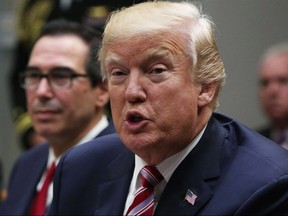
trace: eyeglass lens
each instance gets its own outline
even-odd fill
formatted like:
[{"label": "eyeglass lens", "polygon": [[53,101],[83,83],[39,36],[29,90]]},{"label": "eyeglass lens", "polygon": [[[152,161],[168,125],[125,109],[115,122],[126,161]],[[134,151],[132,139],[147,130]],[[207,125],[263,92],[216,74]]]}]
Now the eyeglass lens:
[{"label": "eyeglass lens", "polygon": [[[28,68],[25,72],[22,77],[21,83],[24,88],[32,89],[36,89],[38,86],[42,78],[47,78],[50,84],[53,88],[59,89],[63,89],[70,88],[72,83],[73,78],[78,76],[74,71],[69,68],[55,68],[51,70],[48,74],[43,74],[39,69],[35,68]],[[78,75],[81,76],[83,75]]]}]

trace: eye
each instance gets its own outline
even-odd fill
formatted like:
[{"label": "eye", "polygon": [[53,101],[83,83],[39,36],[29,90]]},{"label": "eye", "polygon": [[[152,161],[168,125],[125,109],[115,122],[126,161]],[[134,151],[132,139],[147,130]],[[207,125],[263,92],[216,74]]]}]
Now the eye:
[{"label": "eye", "polygon": [[288,83],[288,78],[284,77],[283,77],[278,80],[278,81],[280,85],[287,85]]},{"label": "eye", "polygon": [[123,70],[124,69],[115,68],[111,70],[108,74],[108,81],[109,79],[111,83],[114,84],[119,84],[123,82],[124,81],[127,74],[128,73]]},{"label": "eye", "polygon": [[64,79],[71,79],[73,72],[70,72],[72,71],[64,68],[63,69],[59,68],[55,68],[57,69],[53,69],[50,73],[50,75],[52,78],[53,79],[59,80]]},{"label": "eye", "polygon": [[150,67],[147,68],[148,74],[155,75],[163,74],[163,73],[168,71],[168,68],[166,64],[162,63],[153,63],[155,64],[151,64]]},{"label": "eye", "polygon": [[25,71],[26,77],[33,78],[40,78],[42,75],[41,71],[37,70],[39,69],[35,69],[31,68],[33,69],[28,69]]},{"label": "eye", "polygon": [[163,64],[155,64],[157,65],[153,65],[150,69],[149,68],[147,74],[150,80],[155,83],[163,82],[164,81],[170,77],[171,73],[169,73],[168,68]]},{"label": "eye", "polygon": [[160,74],[166,71],[166,69],[159,67],[155,68],[154,67],[151,73],[156,74]]},{"label": "eye", "polygon": [[119,70],[114,70],[116,71],[112,71],[111,76],[121,76],[125,75],[125,73]]},{"label": "eye", "polygon": [[27,72],[27,77],[30,79],[36,79],[41,78],[41,76],[42,74],[38,72],[29,72],[28,74]]},{"label": "eye", "polygon": [[260,87],[264,88],[268,86],[269,81],[265,79],[262,79],[262,81],[261,79],[259,83]]}]

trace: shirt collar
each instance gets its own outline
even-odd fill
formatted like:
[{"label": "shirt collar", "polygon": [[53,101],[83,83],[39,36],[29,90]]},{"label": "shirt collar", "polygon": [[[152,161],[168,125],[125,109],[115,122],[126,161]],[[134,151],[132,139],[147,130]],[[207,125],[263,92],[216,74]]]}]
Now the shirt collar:
[{"label": "shirt collar", "polygon": [[[176,168],[193,149],[197,144],[203,135],[204,132],[207,126],[207,124],[200,132],[192,142],[185,148],[179,152],[166,159],[157,165],[156,166],[159,171],[163,176],[166,181],[167,182],[168,182]],[[135,166],[134,170],[133,179],[135,178],[134,188],[138,188],[141,183],[139,178],[138,177],[139,174],[141,169],[147,164],[143,159],[136,155],[135,156]]]},{"label": "shirt collar", "polygon": [[[102,116],[99,122],[83,137],[83,138],[73,147],[78,146],[89,141],[93,139],[101,133],[109,124],[107,117],[108,116],[103,115]],[[57,165],[60,159],[61,155],[57,158],[56,157],[51,147],[49,149],[49,153],[48,158],[47,167],[50,167],[53,162],[57,163],[55,164]]]},{"label": "shirt collar", "polygon": [[107,117],[104,115],[103,114],[99,122],[80,140],[75,146],[77,146],[89,141],[93,139],[100,134],[100,132],[104,130],[109,124]]}]

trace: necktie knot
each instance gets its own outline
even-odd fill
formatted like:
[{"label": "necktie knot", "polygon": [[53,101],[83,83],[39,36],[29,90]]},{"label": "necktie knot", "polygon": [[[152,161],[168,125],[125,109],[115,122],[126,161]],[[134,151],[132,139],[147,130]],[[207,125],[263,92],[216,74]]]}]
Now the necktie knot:
[{"label": "necktie knot", "polygon": [[152,188],[156,186],[163,178],[163,177],[156,167],[154,166],[146,166],[142,168],[140,172],[142,181],[142,186],[148,188]]},{"label": "necktie knot", "polygon": [[134,215],[141,216],[139,215],[144,215],[148,216],[153,215],[154,207],[154,188],[163,178],[163,177],[160,172],[159,172],[155,166],[144,166],[140,171],[140,173],[142,181],[142,187],[141,187],[136,191],[135,196],[133,202],[128,209],[126,213],[126,216]]}]

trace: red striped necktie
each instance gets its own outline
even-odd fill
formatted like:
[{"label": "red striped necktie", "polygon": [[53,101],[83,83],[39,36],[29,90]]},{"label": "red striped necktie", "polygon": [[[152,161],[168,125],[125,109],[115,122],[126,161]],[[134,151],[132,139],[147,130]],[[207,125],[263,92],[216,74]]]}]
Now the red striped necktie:
[{"label": "red striped necktie", "polygon": [[142,181],[142,186],[136,191],[133,202],[127,211],[126,216],[131,215],[153,215],[154,207],[154,188],[163,178],[163,177],[160,172],[159,172],[155,166],[146,166],[142,168],[140,172]]},{"label": "red striped necktie", "polygon": [[33,216],[38,215],[36,216],[40,216],[44,215],[46,208],[46,204],[48,189],[53,180],[54,175],[56,167],[55,163],[52,163],[50,167],[47,172],[43,185],[41,189],[36,195],[29,213],[29,215]]}]

